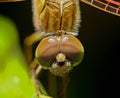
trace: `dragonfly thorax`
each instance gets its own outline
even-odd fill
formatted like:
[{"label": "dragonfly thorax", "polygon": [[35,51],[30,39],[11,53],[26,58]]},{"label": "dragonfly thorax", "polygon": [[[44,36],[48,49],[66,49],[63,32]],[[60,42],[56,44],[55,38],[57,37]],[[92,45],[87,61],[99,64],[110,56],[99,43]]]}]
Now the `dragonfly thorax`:
[{"label": "dragonfly thorax", "polygon": [[38,0],[38,4],[37,2],[34,3],[37,3],[33,5],[33,9],[35,7],[33,16],[34,23],[36,30],[41,31],[43,31],[47,33],[54,32],[56,32],[58,30],[63,30],[69,32],[75,31],[75,33],[78,29],[78,28],[80,21],[80,12],[78,4],[78,0]]}]

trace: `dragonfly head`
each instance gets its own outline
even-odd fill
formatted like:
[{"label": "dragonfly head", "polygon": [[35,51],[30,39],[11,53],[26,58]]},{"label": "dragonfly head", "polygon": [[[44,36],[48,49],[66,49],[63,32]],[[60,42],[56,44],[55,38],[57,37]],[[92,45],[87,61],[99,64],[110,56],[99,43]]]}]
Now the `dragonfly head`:
[{"label": "dragonfly head", "polygon": [[36,49],[36,55],[35,53],[36,59],[37,59],[39,64],[41,65],[43,69],[47,69],[48,70],[55,75],[58,76],[62,77],[68,74],[72,69],[74,67],[78,65],[79,65],[83,58],[84,54],[84,49],[80,41],[75,37],[72,35],[65,34],[57,36],[55,35],[46,37],[40,41],[40,42]]},{"label": "dragonfly head", "polygon": [[73,68],[70,60],[66,58],[66,55],[62,53],[58,53],[55,60],[52,64],[50,68],[49,68],[51,73],[52,73],[57,76],[62,76],[60,77],[67,75],[71,70]]}]

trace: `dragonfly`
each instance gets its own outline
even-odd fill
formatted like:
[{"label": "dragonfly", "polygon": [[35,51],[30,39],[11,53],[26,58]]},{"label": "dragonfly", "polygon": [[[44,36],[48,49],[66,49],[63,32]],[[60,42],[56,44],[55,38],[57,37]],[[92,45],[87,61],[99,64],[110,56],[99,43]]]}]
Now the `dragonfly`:
[{"label": "dragonfly", "polygon": [[[120,1],[118,0],[32,0],[33,8],[33,23],[35,28],[35,32],[33,33],[25,39],[25,54],[27,61],[30,66],[31,73],[35,80],[37,78],[40,73],[42,69],[48,70],[53,74],[56,76],[62,77],[66,77],[71,71],[74,67],[80,64],[84,56],[84,48],[82,44],[76,36],[77,36],[79,32],[78,29],[80,26],[81,18],[80,14],[79,1],[80,1],[91,6],[96,8],[100,10],[117,16],[120,16]],[[32,45],[37,42],[40,41],[35,51],[35,57],[33,57],[32,50]],[[12,2],[23,1],[25,0],[0,0],[2,2]]]}]

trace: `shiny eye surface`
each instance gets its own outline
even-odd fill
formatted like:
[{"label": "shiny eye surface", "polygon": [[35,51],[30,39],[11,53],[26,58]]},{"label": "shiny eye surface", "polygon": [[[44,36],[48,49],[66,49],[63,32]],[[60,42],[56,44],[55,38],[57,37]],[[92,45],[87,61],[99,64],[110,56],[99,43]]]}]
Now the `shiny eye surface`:
[{"label": "shiny eye surface", "polygon": [[80,41],[75,37],[71,35],[67,35],[65,36],[61,39],[60,46],[61,52],[65,54],[68,59],[71,60],[71,61],[73,65],[71,66],[76,66],[82,61],[84,54],[84,49]]},{"label": "shiny eye surface", "polygon": [[41,41],[38,46],[36,50],[36,58],[37,58],[39,63],[43,66],[47,68],[51,65],[51,62],[52,64],[56,56],[59,52],[59,45],[57,39],[56,39],[53,37],[47,37],[42,40]]}]

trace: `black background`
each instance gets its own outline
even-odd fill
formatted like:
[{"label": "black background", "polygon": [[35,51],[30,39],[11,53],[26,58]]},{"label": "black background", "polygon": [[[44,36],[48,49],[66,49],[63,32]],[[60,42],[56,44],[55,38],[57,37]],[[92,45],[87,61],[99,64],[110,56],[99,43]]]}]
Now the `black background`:
[{"label": "black background", "polygon": [[[83,45],[85,50],[85,55],[83,60],[81,64],[75,68],[73,70],[70,74],[70,81],[68,93],[68,98],[107,98],[111,97],[115,98],[117,94],[118,82],[119,77],[118,74],[119,70],[118,66],[120,65],[119,61],[119,54],[120,46],[119,48],[120,42],[120,17],[109,14],[101,11],[95,8],[89,6],[83,3],[81,3],[81,15],[82,19],[81,26],[79,34],[79,38]],[[31,34],[34,30],[32,22],[32,20],[31,1],[24,1],[26,2],[8,3],[0,3],[0,14],[7,16],[12,19],[15,23],[19,32],[19,36],[21,45],[22,48],[23,46],[23,42],[25,37]]]}]

